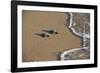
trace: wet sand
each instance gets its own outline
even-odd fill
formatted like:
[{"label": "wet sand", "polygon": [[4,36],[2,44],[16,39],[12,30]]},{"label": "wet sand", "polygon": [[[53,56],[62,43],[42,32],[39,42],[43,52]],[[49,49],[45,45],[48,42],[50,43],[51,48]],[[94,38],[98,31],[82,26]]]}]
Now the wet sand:
[{"label": "wet sand", "polygon": [[[81,43],[80,44],[80,39],[81,38],[77,37],[70,32],[68,28],[64,25],[66,22],[66,17],[65,13],[61,12],[48,12],[32,11],[26,11],[24,10],[22,14],[22,28],[23,26],[22,31],[22,60],[23,62],[38,61],[53,61],[57,60],[57,58],[56,53],[60,52],[64,50],[73,48],[80,47]],[[43,38],[34,34],[38,32],[38,33],[42,32],[41,30],[46,28],[47,29],[49,28],[57,30],[58,34],[57,35],[53,35],[47,38]]]}]

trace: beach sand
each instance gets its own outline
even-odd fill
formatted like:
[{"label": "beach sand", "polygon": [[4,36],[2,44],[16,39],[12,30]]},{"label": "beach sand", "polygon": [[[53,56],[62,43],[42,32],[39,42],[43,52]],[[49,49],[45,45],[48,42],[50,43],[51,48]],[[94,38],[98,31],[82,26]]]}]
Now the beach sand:
[{"label": "beach sand", "polygon": [[[57,59],[56,53],[60,52],[64,50],[71,49],[73,48],[80,47],[81,43],[80,38],[75,36],[75,34],[74,36],[70,30],[69,32],[69,29],[64,25],[66,22],[66,17],[65,13],[61,12],[51,12],[35,11],[30,11],[24,10],[22,13],[22,62],[44,61],[56,61]],[[54,35],[52,35],[49,37],[43,38],[39,36],[35,35],[35,33],[39,33],[43,32],[40,30],[47,29],[51,29],[49,28],[57,30],[58,34]]]}]

